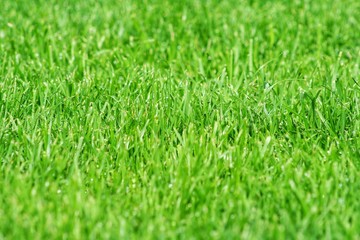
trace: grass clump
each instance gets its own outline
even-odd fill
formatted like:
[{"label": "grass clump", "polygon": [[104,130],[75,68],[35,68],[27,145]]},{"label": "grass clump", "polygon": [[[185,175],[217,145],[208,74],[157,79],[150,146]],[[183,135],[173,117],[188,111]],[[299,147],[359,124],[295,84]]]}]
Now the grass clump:
[{"label": "grass clump", "polygon": [[4,1],[0,14],[0,239],[92,238],[117,239],[149,238],[178,239],[287,238],[359,238],[360,205],[358,200],[360,157],[360,81],[359,2],[354,0],[290,1],[170,1],[148,0],[32,1]]}]

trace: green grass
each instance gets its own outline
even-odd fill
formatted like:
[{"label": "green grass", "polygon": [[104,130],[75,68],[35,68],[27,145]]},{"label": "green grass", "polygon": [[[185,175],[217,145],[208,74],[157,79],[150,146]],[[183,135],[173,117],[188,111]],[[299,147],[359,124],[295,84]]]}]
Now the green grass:
[{"label": "green grass", "polygon": [[360,239],[360,0],[276,0],[272,1],[198,0],[86,0],[50,1],[40,0],[5,0],[1,2],[0,19],[0,239],[320,239]]}]

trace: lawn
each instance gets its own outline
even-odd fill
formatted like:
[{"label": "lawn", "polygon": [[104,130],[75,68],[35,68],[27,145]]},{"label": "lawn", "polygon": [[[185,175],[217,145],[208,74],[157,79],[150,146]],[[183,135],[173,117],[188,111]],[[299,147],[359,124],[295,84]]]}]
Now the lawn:
[{"label": "lawn", "polygon": [[0,10],[0,239],[337,239],[360,239],[360,1],[356,0],[206,0],[2,0]]}]

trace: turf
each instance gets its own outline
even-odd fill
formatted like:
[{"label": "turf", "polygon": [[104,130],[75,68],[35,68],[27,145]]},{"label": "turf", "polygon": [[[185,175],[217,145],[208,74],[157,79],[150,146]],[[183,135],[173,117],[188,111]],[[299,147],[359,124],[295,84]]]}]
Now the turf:
[{"label": "turf", "polygon": [[320,239],[360,239],[360,214],[360,0],[275,0],[271,1],[165,0],[63,0],[15,0],[1,2],[0,20],[0,239]]}]

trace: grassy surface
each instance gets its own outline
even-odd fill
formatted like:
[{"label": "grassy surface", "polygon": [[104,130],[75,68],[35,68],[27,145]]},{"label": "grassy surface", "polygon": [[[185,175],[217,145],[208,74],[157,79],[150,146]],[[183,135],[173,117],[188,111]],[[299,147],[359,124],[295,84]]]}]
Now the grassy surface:
[{"label": "grassy surface", "polygon": [[0,22],[0,239],[175,239],[222,239],[241,238],[248,239],[271,238],[275,239],[359,238],[360,220],[360,2],[356,0],[289,1],[285,0],[264,1],[136,0],[70,1],[17,0],[1,2]]}]

